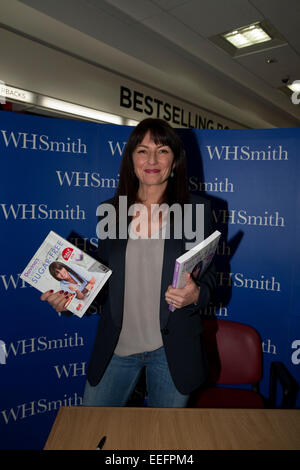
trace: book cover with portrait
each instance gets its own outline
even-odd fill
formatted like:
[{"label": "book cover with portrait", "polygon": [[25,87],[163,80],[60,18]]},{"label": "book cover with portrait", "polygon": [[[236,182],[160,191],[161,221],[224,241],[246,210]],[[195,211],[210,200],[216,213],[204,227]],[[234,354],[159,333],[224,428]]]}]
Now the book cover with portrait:
[{"label": "book cover with portrait", "polygon": [[96,296],[102,288],[112,273],[110,269],[81,250],[51,230],[50,232],[32,258],[22,273],[20,277],[25,281],[43,293],[51,289],[55,292],[62,290],[69,293],[70,297],[65,307],[68,310],[79,317],[82,317]]}]

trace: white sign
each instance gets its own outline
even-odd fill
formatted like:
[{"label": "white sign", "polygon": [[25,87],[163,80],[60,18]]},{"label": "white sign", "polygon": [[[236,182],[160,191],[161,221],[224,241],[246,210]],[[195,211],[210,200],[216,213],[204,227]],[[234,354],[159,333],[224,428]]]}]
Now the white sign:
[{"label": "white sign", "polygon": [[33,104],[36,100],[36,96],[35,94],[28,91],[13,87],[5,85],[4,81],[0,81],[0,103],[3,104],[8,100],[14,100]]}]

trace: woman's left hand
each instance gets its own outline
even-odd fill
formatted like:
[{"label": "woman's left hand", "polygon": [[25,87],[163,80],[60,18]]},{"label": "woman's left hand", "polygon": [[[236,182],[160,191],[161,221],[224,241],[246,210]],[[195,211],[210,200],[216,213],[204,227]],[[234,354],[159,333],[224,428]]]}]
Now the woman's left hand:
[{"label": "woman's left hand", "polygon": [[176,308],[181,308],[188,305],[195,303],[198,299],[200,290],[200,287],[195,284],[195,283],[188,272],[186,275],[186,283],[185,287],[181,288],[174,288],[170,285],[167,290],[165,294],[165,299],[168,304],[172,304]]}]

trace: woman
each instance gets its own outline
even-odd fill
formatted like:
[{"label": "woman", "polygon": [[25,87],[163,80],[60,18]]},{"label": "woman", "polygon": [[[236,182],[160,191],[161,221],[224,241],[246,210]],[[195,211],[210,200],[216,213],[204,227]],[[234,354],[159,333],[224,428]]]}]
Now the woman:
[{"label": "woman", "polygon": [[54,278],[60,282],[60,287],[65,293],[76,294],[77,299],[84,299],[90,291],[94,287],[96,280],[94,273],[92,273],[81,267],[73,265],[67,265],[61,262],[56,261],[49,264],[49,272]]},{"label": "woman", "polygon": [[[113,270],[106,300],[103,307],[95,342],[87,373],[87,380],[83,404],[89,406],[124,406],[134,389],[143,368],[146,367],[148,406],[157,407],[185,407],[188,401],[189,394],[205,380],[206,370],[201,339],[202,324],[198,309],[207,306],[215,283],[215,271],[213,265],[205,272],[198,286],[189,275],[184,289],[173,289],[171,285],[176,258],[186,251],[185,238],[176,236],[179,220],[171,219],[166,232],[165,218],[161,215],[153,230],[151,208],[155,204],[191,204],[193,214],[198,203],[204,204],[204,237],[212,233],[212,218],[210,206],[206,199],[188,195],[185,154],[178,136],[169,124],[162,120],[149,118],[138,124],[130,136],[124,152],[121,166],[119,185],[116,195],[111,201],[118,213],[120,197],[126,195],[128,207],[141,203],[144,210],[139,210],[126,220],[129,231],[129,238],[107,238],[99,241],[99,258]],[[48,301],[56,310],[63,311],[65,301],[60,295],[45,293],[41,298]],[[176,309],[171,313],[170,304]],[[158,231],[160,235],[152,237]]]}]

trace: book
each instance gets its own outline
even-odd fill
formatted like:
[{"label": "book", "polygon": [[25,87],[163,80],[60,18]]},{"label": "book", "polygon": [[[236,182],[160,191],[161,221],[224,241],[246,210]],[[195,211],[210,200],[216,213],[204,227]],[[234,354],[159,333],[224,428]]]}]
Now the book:
[{"label": "book", "polygon": [[112,273],[110,269],[81,250],[51,230],[20,276],[23,280],[43,293],[51,289],[55,292],[62,290],[71,294],[64,308],[81,318],[87,310]]},{"label": "book", "polygon": [[[196,283],[200,280],[203,274],[209,266],[215,254],[221,234],[217,229],[216,231],[204,240],[196,245],[191,249],[176,259],[175,264],[172,285],[173,288],[183,288],[186,283],[186,273],[190,273]],[[169,310],[174,312],[174,307],[170,303]]]}]

